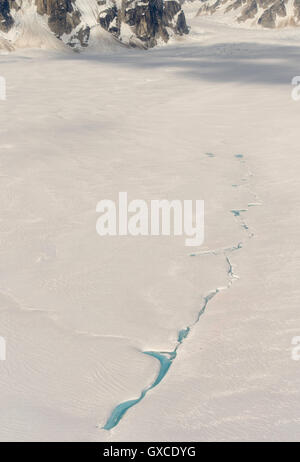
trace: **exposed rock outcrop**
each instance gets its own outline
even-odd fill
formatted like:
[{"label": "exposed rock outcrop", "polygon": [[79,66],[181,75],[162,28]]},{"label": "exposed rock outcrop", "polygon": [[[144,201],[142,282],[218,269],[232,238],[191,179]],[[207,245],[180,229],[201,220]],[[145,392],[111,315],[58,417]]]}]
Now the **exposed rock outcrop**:
[{"label": "exposed rock outcrop", "polygon": [[100,13],[99,18],[100,25],[119,39],[124,42],[134,45],[140,44],[146,48],[155,46],[158,41],[168,42],[171,34],[183,35],[188,33],[188,29],[183,11],[180,4],[177,0],[123,0],[119,10],[116,3],[106,2],[112,5],[105,9]]},{"label": "exposed rock outcrop", "polygon": [[[89,45],[92,28],[102,28],[112,34],[114,38],[125,44],[146,48],[155,46],[158,42],[167,42],[172,36],[187,34],[189,30],[187,26],[184,13],[181,7],[180,0],[88,0],[88,4],[83,0],[0,0],[0,30],[3,39],[11,40],[11,34],[6,36],[15,27],[21,30],[24,23],[31,22],[30,31],[34,33],[36,28],[38,34],[41,27],[48,24],[48,30],[66,44],[76,49],[80,49]],[[30,21],[36,17],[36,22]]]},{"label": "exposed rock outcrop", "polygon": [[19,8],[15,0],[0,0],[0,31],[7,32],[10,30],[14,23],[13,17],[12,17],[11,13],[11,9],[17,9]]},{"label": "exposed rock outcrop", "polygon": [[[63,35],[70,35],[68,42],[69,46],[75,46],[78,41],[82,47],[87,46],[90,32],[90,29],[88,25],[83,26],[78,29],[78,27],[81,23],[81,14],[76,5],[76,0],[36,0],[37,13],[41,15],[48,15],[48,24],[51,31],[60,39]],[[73,31],[77,31],[76,32],[72,34]]]},{"label": "exposed rock outcrop", "polygon": [[273,5],[265,10],[265,11],[258,20],[258,24],[260,24],[264,27],[272,28],[276,27],[276,21],[277,17],[285,17],[287,16],[287,12],[284,1],[282,0],[277,0]]},{"label": "exposed rock outcrop", "polygon": [[[230,18],[234,17],[235,20],[239,23],[245,23],[249,20],[249,24],[256,24],[266,28],[283,27],[289,25],[300,25],[300,0],[207,0],[199,10],[198,15],[216,14],[224,16],[224,20],[226,20],[226,15],[230,13]],[[289,9],[287,6],[289,2]]]}]

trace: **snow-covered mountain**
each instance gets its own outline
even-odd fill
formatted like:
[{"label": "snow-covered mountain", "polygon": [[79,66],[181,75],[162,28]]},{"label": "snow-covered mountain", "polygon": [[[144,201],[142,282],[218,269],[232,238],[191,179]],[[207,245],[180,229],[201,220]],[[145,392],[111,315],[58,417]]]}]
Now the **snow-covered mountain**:
[{"label": "snow-covered mountain", "polygon": [[300,24],[300,0],[207,0],[199,9],[198,15],[216,14],[218,16],[222,16],[227,19],[240,23],[245,23],[248,25],[259,25],[268,28],[284,27],[290,25],[295,26]]},{"label": "snow-covered mountain", "polygon": [[10,49],[15,46],[24,47],[30,46],[53,47],[68,46],[77,50],[89,46],[98,35],[105,36],[105,31],[107,31],[111,40],[118,41],[126,45],[148,48],[167,41],[175,34],[182,35],[188,33],[185,16],[178,0],[0,0],[0,46]]}]

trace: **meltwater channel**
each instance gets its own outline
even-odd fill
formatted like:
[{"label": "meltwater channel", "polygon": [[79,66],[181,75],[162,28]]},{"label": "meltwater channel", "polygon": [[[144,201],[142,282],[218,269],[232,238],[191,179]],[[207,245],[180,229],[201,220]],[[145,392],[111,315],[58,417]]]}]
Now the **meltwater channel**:
[{"label": "meltwater channel", "polygon": [[[126,401],[116,406],[113,410],[106,423],[103,428],[105,430],[110,430],[117,426],[120,421],[129,409],[143,400],[147,393],[158,385],[163,379],[167,373],[177,355],[178,348],[188,336],[191,330],[191,326],[181,330],[180,329],[178,336],[176,346],[174,350],[170,352],[165,352],[145,351],[142,353],[151,356],[157,359],[160,363],[160,367],[158,375],[154,382],[143,390],[138,398]],[[217,289],[204,298],[204,304],[198,315],[196,320],[193,325],[197,323],[204,312],[208,303],[220,290]]]}]

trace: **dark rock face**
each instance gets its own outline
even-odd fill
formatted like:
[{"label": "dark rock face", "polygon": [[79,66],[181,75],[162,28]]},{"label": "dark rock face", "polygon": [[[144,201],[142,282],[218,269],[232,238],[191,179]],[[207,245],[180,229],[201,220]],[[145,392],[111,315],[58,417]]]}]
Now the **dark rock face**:
[{"label": "dark rock face", "polygon": [[121,9],[117,8],[116,4],[104,10],[100,13],[99,20],[100,25],[119,39],[123,41],[122,30],[122,24],[126,24],[130,28],[132,36],[130,44],[140,44],[146,48],[155,46],[160,38],[166,43],[170,37],[168,29],[179,35],[187,34],[189,31],[186,23],[185,16],[180,4],[177,0],[170,0],[166,1],[160,0],[146,0],[142,1],[132,0],[123,0]]},{"label": "dark rock face", "polygon": [[251,2],[244,7],[241,13],[241,15],[238,19],[238,22],[243,22],[247,20],[247,19],[251,19],[255,17],[258,11],[258,8],[256,0],[252,0]]},{"label": "dark rock face", "polygon": [[73,0],[36,0],[37,12],[41,15],[47,14],[49,17],[48,23],[50,28],[57,36],[61,36],[65,33],[69,34],[80,22],[80,16],[79,12],[75,11],[73,7]]},{"label": "dark rock face", "polygon": [[222,1],[220,0],[213,1],[209,2],[204,2],[204,5],[200,7],[199,12],[198,10],[198,15],[213,14],[215,13],[222,4]]},{"label": "dark rock face", "polygon": [[276,25],[276,18],[277,16],[281,17],[285,17],[287,14],[285,5],[283,1],[281,0],[277,0],[271,7],[266,10],[258,20],[258,24],[260,24],[264,27],[270,28],[274,28]]},{"label": "dark rock face", "polygon": [[275,27],[275,24],[276,16],[273,11],[272,8],[270,8],[266,10],[259,19],[258,22],[260,24],[264,27],[273,28]]},{"label": "dark rock face", "polygon": [[155,46],[160,41],[167,42],[171,36],[187,34],[189,32],[181,5],[184,0],[89,0],[89,6],[93,14],[81,7],[82,3],[76,0],[31,0],[24,2],[20,0],[0,0],[0,32],[5,34],[13,27],[22,24],[23,14],[18,15],[18,19],[14,22],[17,10],[33,16],[44,16],[50,30],[55,36],[66,44],[74,48],[79,49],[89,45],[91,27],[103,28],[124,44],[146,48]]},{"label": "dark rock face", "polygon": [[295,15],[297,20],[300,21],[300,0],[295,0],[294,5]]},{"label": "dark rock face", "polygon": [[232,10],[235,10],[239,8],[243,5],[243,1],[241,0],[237,0],[235,1],[230,5],[226,8],[226,12],[228,12]]},{"label": "dark rock face", "polygon": [[[100,14],[99,18],[99,22],[100,24],[104,29],[113,33],[116,32],[116,34],[119,30],[119,27],[115,27],[111,24],[114,20],[118,18],[118,11],[116,6],[115,5],[105,10]],[[116,29],[114,30],[111,29]]]},{"label": "dark rock face", "polygon": [[281,25],[296,24],[300,21],[300,0],[294,0],[294,15],[288,17],[286,6],[288,0],[209,0],[199,9],[198,15],[209,14],[213,14],[218,11],[223,11],[225,16],[230,11],[237,10],[237,14],[240,13],[236,18],[237,22],[241,23],[250,20],[266,28],[274,28],[277,26],[279,18],[285,18],[285,22],[281,22]]},{"label": "dark rock face", "polygon": [[16,4],[15,0],[0,0],[0,31],[7,32],[10,30],[14,23],[13,17],[12,17],[11,13],[11,9],[13,8],[18,9],[18,5]]},{"label": "dark rock face", "polygon": [[[76,0],[36,0],[37,12],[41,15],[47,14],[49,16],[48,23],[50,30],[59,38],[64,34],[69,35],[81,23],[81,15],[79,11],[76,7]],[[77,33],[70,38],[69,45],[71,46],[75,45],[76,41],[80,42],[81,46],[87,46],[89,35],[89,28],[85,27],[77,31]]]}]

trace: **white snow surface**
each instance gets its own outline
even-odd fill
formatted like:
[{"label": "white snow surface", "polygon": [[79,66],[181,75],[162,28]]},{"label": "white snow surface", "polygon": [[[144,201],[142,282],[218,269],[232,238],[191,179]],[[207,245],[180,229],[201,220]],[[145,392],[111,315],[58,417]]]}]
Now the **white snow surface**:
[{"label": "white snow surface", "polygon": [[[299,29],[274,31],[247,30],[220,25],[211,18],[194,18],[193,4],[186,7],[192,34],[163,47],[146,51],[115,47],[106,36],[95,38],[94,51],[77,54],[63,50],[20,50],[0,55],[0,74],[7,79],[7,101],[0,101],[0,335],[7,341],[7,360],[0,362],[0,441],[261,441],[298,440],[300,427],[300,363],[291,359],[291,338],[300,334],[299,295],[300,246],[299,227],[299,128],[300,104],[291,99],[291,78],[299,74],[300,36]],[[205,243],[200,249],[184,247],[184,237],[99,237],[96,232],[96,203],[102,199],[117,199],[118,191],[127,191],[130,199],[205,199]],[[141,351],[172,351],[179,331],[195,321],[207,295],[218,288],[219,292],[207,305],[206,310],[181,347],[177,357],[163,381],[124,416],[111,432],[102,429],[114,406],[135,397],[156,378],[159,362]],[[230,211],[244,210],[239,218]]]}]

